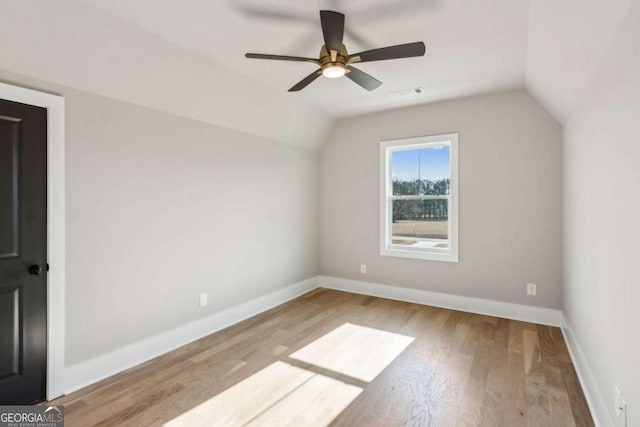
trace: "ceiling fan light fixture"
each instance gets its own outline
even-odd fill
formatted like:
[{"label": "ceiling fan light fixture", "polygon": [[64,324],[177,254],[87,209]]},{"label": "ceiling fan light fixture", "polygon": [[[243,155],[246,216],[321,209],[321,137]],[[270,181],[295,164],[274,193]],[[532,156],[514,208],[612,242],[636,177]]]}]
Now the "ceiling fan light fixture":
[{"label": "ceiling fan light fixture", "polygon": [[322,73],[325,77],[333,79],[338,78],[344,76],[346,72],[346,67],[341,64],[332,64],[327,66],[322,69]]}]

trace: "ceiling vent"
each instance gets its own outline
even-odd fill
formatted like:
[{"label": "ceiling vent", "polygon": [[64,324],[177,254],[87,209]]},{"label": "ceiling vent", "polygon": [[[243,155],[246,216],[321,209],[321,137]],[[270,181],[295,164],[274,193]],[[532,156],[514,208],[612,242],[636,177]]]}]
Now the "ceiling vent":
[{"label": "ceiling vent", "polygon": [[424,89],[422,87],[418,87],[416,88],[388,93],[389,98],[401,98],[419,95],[424,93]]}]

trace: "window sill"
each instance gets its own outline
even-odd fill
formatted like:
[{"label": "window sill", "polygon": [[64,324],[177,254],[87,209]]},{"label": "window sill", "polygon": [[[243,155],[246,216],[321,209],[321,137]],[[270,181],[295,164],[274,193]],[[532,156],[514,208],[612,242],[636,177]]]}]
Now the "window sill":
[{"label": "window sill", "polygon": [[385,248],[380,250],[380,256],[387,256],[404,258],[448,262],[458,263],[458,256],[456,253],[446,252],[433,252],[427,251],[407,250],[392,248]]}]

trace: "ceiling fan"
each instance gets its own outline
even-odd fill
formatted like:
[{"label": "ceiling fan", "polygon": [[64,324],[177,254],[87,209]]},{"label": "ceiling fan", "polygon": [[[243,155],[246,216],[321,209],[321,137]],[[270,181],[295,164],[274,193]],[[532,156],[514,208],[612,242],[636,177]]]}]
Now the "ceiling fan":
[{"label": "ceiling fan", "polygon": [[292,61],[309,62],[321,67],[289,89],[289,92],[300,91],[323,74],[326,78],[337,78],[345,76],[368,91],[372,91],[380,86],[382,82],[356,68],[352,64],[365,62],[423,56],[425,52],[425,46],[423,42],[417,42],[369,50],[349,55],[343,42],[345,16],[341,13],[327,10],[321,10],[320,15],[321,25],[325,43],[321,48],[318,59],[293,56],[250,53],[244,54],[246,58]]}]

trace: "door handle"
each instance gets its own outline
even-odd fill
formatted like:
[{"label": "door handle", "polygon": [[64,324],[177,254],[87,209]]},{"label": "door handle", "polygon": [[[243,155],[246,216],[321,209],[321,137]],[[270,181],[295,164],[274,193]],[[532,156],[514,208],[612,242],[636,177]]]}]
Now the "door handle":
[{"label": "door handle", "polygon": [[36,264],[28,266],[28,270],[29,274],[34,275],[40,275],[43,271],[43,270],[42,266]]}]

